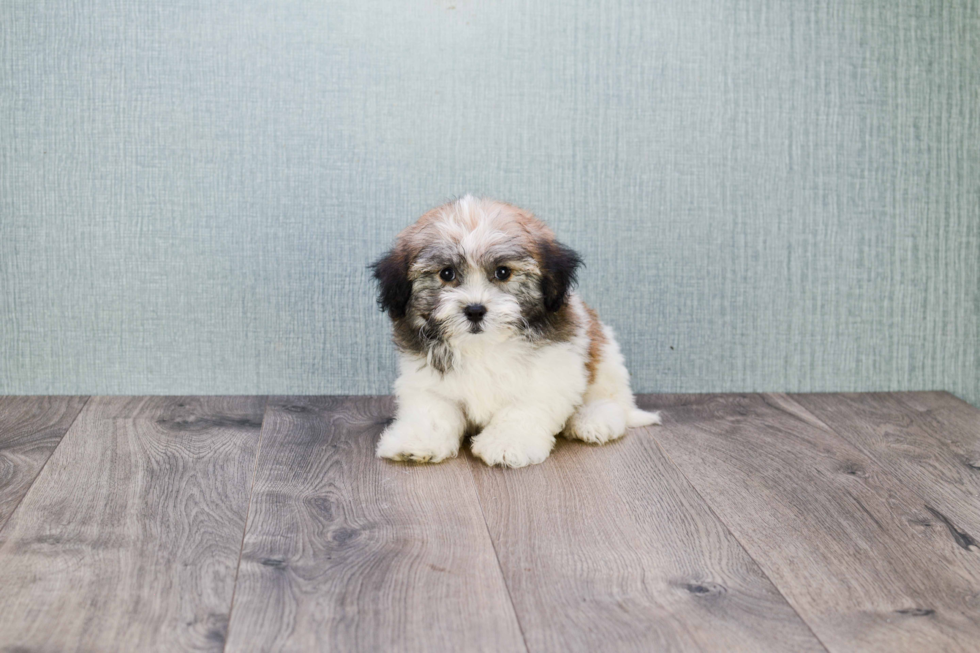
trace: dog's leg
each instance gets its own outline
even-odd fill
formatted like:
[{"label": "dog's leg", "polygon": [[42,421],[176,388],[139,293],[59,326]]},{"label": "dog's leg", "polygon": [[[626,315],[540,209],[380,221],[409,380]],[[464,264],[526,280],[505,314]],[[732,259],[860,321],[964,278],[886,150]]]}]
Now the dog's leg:
[{"label": "dog's leg", "polygon": [[471,451],[489,465],[502,465],[512,467],[520,467],[543,462],[549,455],[555,441],[555,436],[561,429],[572,410],[572,405],[567,406],[567,410],[561,410],[559,406],[552,405],[545,408],[540,405],[516,405],[503,409],[497,413],[481,433],[472,440]]},{"label": "dog's leg", "polygon": [[602,354],[595,370],[595,377],[585,393],[583,404],[578,407],[563,431],[564,436],[598,444],[605,443],[623,436],[628,428],[661,423],[659,413],[650,413],[637,408],[630,386],[630,376],[618,344],[611,329],[604,327],[605,342],[602,348]]},{"label": "dog's leg", "polygon": [[376,449],[376,456],[396,460],[409,460],[419,462],[438,462],[457,455],[465,427],[465,417],[461,409],[455,404],[429,392],[421,391],[399,396],[399,409],[395,420],[382,434]]},{"label": "dog's leg", "polygon": [[637,409],[631,401],[618,402],[610,399],[596,399],[587,402],[576,410],[575,414],[570,419],[563,433],[565,437],[576,439],[595,444],[601,444],[623,437],[627,427],[636,427],[661,423],[659,413],[651,413]]},{"label": "dog's leg", "polygon": [[622,405],[610,399],[597,399],[588,402],[579,407],[570,419],[563,432],[564,436],[596,444],[602,444],[623,436],[627,426],[627,417]]}]

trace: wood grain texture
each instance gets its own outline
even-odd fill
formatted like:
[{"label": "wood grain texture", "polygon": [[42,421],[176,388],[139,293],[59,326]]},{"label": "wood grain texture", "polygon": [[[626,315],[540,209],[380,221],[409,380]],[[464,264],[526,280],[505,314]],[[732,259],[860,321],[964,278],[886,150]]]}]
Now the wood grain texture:
[{"label": "wood grain texture", "polygon": [[915,411],[915,419],[921,421],[926,429],[935,434],[943,447],[950,451],[960,465],[970,470],[970,474],[980,474],[980,410],[948,392],[918,392],[914,393],[892,393],[904,405]]},{"label": "wood grain texture", "polygon": [[[980,411],[954,399],[937,402],[925,393],[867,394],[795,395],[791,397],[840,435],[892,473],[909,489],[925,500],[928,510],[935,516],[934,527],[949,530],[962,547],[980,552],[980,421]],[[922,411],[912,407],[925,407]]]},{"label": "wood grain texture", "polygon": [[561,441],[545,464],[518,470],[491,468],[470,457],[487,522],[530,651],[626,651],[771,650],[824,651],[823,646],[674,466],[669,463],[647,432],[631,432],[624,440],[600,447]]},{"label": "wood grain texture", "polygon": [[665,427],[649,431],[830,651],[872,650],[885,652],[934,650],[975,651],[980,637],[980,555],[959,545],[945,528],[936,528],[937,517],[904,484],[793,401],[781,395],[710,395],[644,398],[643,405],[664,407]]},{"label": "wood grain texture", "polygon": [[229,632],[228,650],[434,651],[524,651],[524,645],[492,547],[467,462],[458,458],[435,466],[392,463],[373,457],[374,442],[394,409],[389,398],[330,398],[272,399],[268,412]]},{"label": "wood grain texture", "polygon": [[0,535],[0,643],[12,650],[222,650],[257,450],[264,403],[263,398],[143,398],[105,397],[90,399]]},{"label": "wood grain texture", "polygon": [[17,506],[43,466],[83,407],[87,397],[46,397],[42,396],[6,397],[0,397],[0,529]]}]

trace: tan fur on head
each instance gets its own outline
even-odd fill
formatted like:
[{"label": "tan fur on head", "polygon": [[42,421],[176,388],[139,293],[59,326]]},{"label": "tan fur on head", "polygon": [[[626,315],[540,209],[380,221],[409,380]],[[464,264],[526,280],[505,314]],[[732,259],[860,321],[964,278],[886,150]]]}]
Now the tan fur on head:
[{"label": "tan fur on head", "polygon": [[533,254],[540,264],[542,244],[555,242],[555,236],[552,230],[530,212],[505,202],[479,198],[467,195],[430,210],[398,235],[398,248],[410,258],[414,258],[428,245],[441,238],[461,245],[468,242],[472,246],[467,253],[471,256],[478,257],[485,253],[485,248],[509,239]]}]

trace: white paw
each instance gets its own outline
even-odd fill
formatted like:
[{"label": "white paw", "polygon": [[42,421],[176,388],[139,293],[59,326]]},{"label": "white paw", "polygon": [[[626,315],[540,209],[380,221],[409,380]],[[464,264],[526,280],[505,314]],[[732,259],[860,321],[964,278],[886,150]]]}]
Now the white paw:
[{"label": "white paw", "polygon": [[622,407],[614,402],[607,400],[596,400],[579,407],[570,419],[566,427],[565,434],[569,437],[596,444],[602,444],[623,436],[626,429],[626,416]]},{"label": "white paw", "polygon": [[436,433],[431,429],[403,421],[396,421],[383,432],[376,448],[376,453],[378,457],[402,461],[427,462],[437,463],[457,455],[461,437],[450,437]]},{"label": "white paw", "polygon": [[549,455],[554,444],[554,436],[545,437],[528,435],[523,433],[511,433],[499,431],[489,427],[471,441],[471,452],[489,465],[502,465],[515,468],[543,462]]}]

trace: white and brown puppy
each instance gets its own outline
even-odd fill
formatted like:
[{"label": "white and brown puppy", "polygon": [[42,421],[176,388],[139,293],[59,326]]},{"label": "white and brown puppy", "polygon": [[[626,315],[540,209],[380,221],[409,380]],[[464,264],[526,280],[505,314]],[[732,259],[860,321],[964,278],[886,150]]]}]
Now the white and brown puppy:
[{"label": "white and brown puppy", "polygon": [[487,463],[519,467],[546,460],[558,434],[600,444],[622,436],[629,427],[659,423],[659,415],[638,410],[629,385],[629,375],[612,332],[572,289],[581,260],[575,252],[556,241],[553,231],[528,212],[508,204],[467,196],[429,211],[399,235],[395,247],[372,266],[380,287],[379,303],[393,321],[394,340],[400,352],[400,375],[395,385],[398,408],[395,420],[383,433],[377,447],[378,457],[434,463],[456,455],[466,431],[477,432],[471,443],[472,452]]}]

